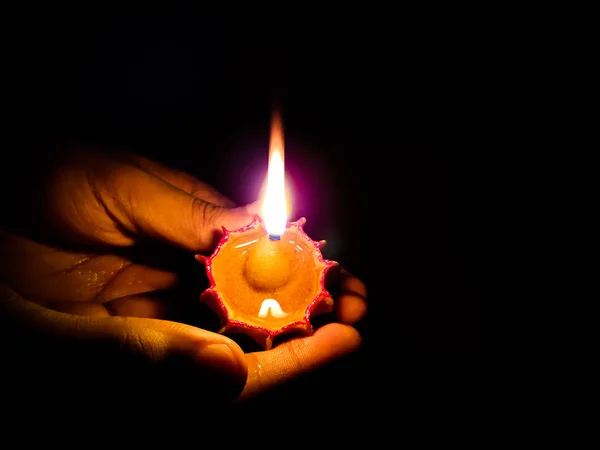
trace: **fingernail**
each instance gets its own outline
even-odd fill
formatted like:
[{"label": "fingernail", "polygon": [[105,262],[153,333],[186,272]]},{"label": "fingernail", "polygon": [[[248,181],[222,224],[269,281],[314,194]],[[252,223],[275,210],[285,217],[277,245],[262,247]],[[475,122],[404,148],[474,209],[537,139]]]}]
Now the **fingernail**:
[{"label": "fingernail", "polygon": [[257,215],[260,211],[260,201],[258,200],[245,206],[245,208],[248,213],[249,214],[253,215]]},{"label": "fingernail", "polygon": [[211,344],[201,348],[197,353],[196,362],[201,365],[208,367],[216,371],[229,373],[230,372],[237,372],[241,370],[241,366],[240,362],[229,346],[225,344]]}]

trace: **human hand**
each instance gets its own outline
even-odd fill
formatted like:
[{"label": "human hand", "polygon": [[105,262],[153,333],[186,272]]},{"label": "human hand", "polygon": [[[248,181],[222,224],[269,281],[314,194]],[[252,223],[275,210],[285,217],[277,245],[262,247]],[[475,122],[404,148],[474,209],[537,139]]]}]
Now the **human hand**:
[{"label": "human hand", "polygon": [[366,291],[362,282],[346,273],[341,274],[335,312],[339,322],[320,327],[311,337],[289,340],[268,351],[246,353],[230,338],[170,318],[170,303],[165,301],[163,294],[176,288],[181,281],[179,273],[167,264],[156,264],[155,243],[159,242],[188,254],[209,254],[220,237],[222,228],[235,229],[252,222],[253,210],[247,207],[235,208],[232,202],[209,186],[190,176],[137,156],[112,157],[91,151],[68,153],[65,164],[40,181],[38,208],[33,216],[43,229],[33,227],[25,234],[6,228],[0,236],[5,253],[0,268],[3,285],[0,294],[1,332],[12,347],[11,354],[21,361],[25,358],[45,375],[50,371],[63,382],[76,381],[83,367],[90,379],[89,391],[95,390],[94,382],[124,387],[122,377],[146,379],[151,373],[177,381],[179,391],[203,401],[226,402],[247,399],[357,349],[360,344],[360,335],[350,325],[362,318],[366,311]]}]

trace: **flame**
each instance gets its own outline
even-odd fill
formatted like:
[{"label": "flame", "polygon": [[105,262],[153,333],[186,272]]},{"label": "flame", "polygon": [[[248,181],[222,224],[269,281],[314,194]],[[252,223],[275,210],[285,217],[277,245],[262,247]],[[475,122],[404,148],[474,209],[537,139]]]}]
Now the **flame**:
[{"label": "flame", "polygon": [[287,212],[288,208],[286,198],[285,179],[284,156],[283,128],[279,114],[275,113],[272,120],[270,140],[268,169],[265,193],[263,198],[261,215],[267,231],[270,236],[282,236],[285,230],[287,222]]}]

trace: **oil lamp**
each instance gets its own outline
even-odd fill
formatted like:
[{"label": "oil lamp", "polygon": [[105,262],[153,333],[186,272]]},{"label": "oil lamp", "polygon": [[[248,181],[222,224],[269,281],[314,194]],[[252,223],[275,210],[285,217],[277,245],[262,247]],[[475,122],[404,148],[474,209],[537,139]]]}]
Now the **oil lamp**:
[{"label": "oil lamp", "polygon": [[242,333],[253,339],[265,351],[273,347],[275,338],[293,335],[310,335],[313,331],[311,320],[315,315],[332,311],[334,300],[326,288],[326,276],[331,268],[339,266],[337,262],[324,259],[321,250],[326,241],[313,241],[303,229],[306,219],[301,218],[294,222],[288,222],[288,205],[285,178],[283,129],[279,115],[274,114],[271,126],[268,167],[266,185],[261,201],[261,210],[252,223],[238,230],[223,229],[224,234],[211,256],[196,255],[196,259],[204,265],[210,285],[199,298],[216,313],[220,321],[219,332],[228,335]]}]

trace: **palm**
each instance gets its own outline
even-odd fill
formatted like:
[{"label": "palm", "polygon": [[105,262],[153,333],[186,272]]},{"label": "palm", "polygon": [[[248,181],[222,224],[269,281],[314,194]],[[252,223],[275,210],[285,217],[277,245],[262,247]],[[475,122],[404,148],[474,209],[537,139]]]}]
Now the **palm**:
[{"label": "palm", "polygon": [[178,279],[175,273],[165,268],[154,267],[149,260],[143,264],[138,258],[143,252],[136,248],[116,249],[106,247],[91,251],[73,250],[46,245],[24,237],[6,233],[2,238],[4,247],[7,253],[2,271],[7,275],[14,287],[25,297],[37,303],[65,312],[99,316],[118,314],[147,317],[161,317],[162,308],[158,302],[150,294],[174,287]]}]

